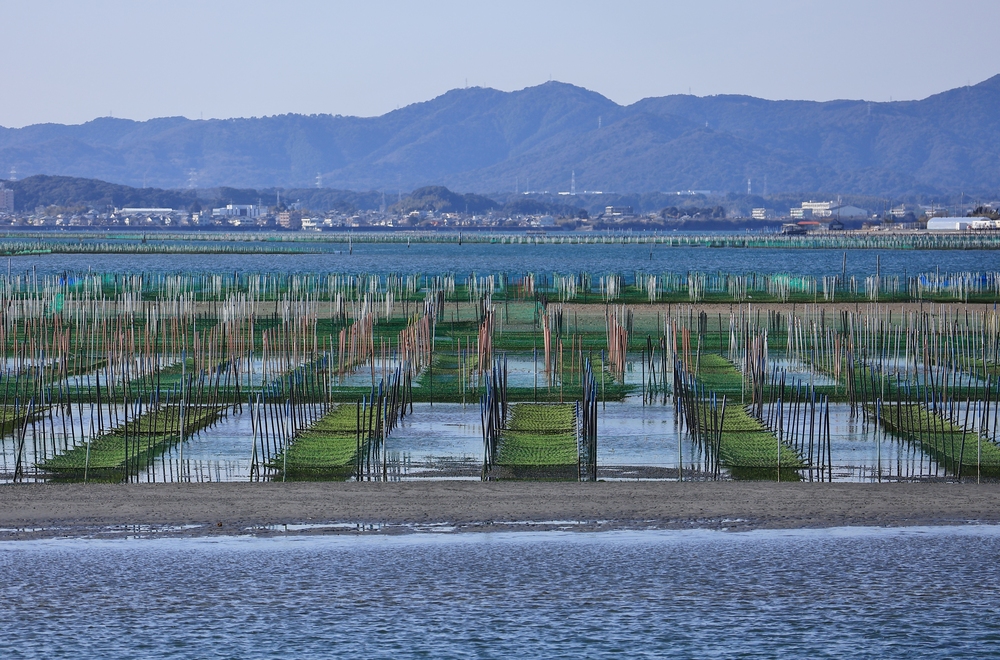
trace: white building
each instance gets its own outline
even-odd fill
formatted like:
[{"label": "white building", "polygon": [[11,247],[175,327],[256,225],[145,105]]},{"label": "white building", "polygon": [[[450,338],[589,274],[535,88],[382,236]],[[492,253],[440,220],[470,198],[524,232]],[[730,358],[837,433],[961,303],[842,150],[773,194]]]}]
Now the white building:
[{"label": "white building", "polygon": [[842,219],[857,219],[866,218],[869,216],[869,212],[865,209],[850,205],[835,206],[831,210],[831,217],[836,217]]},{"label": "white building", "polygon": [[983,221],[990,220],[989,218],[979,217],[938,217],[928,219],[927,228],[930,231],[960,231],[967,230],[973,227],[975,223]]},{"label": "white building", "polygon": [[802,202],[801,207],[804,210],[810,212],[810,217],[817,218],[829,217],[833,215],[833,209],[835,205],[834,201],[822,202],[807,201],[809,202]]},{"label": "white building", "polygon": [[765,208],[753,208],[751,212],[751,218],[757,220],[765,220],[768,218],[767,209]]},{"label": "white building", "polygon": [[850,219],[867,218],[869,214],[866,209],[850,205],[839,205],[834,201],[822,202],[807,201],[801,203],[801,208],[790,210],[790,217],[797,219],[810,219],[831,218]]},{"label": "white building", "polygon": [[167,208],[158,208],[128,207],[116,209],[115,213],[119,215],[158,215],[160,216],[173,214],[175,209]]},{"label": "white building", "polygon": [[266,209],[256,205],[242,205],[230,204],[223,208],[214,208],[212,211],[212,217],[232,218],[237,217],[256,218],[266,214]]},{"label": "white building", "polygon": [[625,217],[630,217],[634,215],[633,207],[629,206],[606,206],[604,215],[607,217],[614,217],[618,218]]},{"label": "white building", "polygon": [[0,185],[0,213],[8,213],[12,214],[14,211],[14,191]]}]

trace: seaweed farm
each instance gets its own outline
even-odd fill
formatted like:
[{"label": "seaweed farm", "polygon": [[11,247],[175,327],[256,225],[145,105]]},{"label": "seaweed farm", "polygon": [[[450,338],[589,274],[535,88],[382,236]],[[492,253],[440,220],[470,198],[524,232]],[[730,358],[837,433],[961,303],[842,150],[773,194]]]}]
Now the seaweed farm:
[{"label": "seaweed farm", "polygon": [[585,481],[643,479],[678,480],[730,479],[832,481],[991,480],[1000,479],[1000,272],[881,272],[860,278],[844,269],[824,275],[759,272],[398,273],[152,272],[13,272],[0,277],[0,348],[3,352],[0,478],[6,482],[149,482],[436,479]]}]

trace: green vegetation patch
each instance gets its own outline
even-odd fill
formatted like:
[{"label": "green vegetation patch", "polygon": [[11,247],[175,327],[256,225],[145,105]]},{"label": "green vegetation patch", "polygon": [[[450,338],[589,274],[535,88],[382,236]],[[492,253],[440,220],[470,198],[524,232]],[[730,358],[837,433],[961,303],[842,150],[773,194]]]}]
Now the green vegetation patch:
[{"label": "green vegetation patch", "polygon": [[[806,466],[796,451],[778,440],[777,436],[746,409],[733,400],[744,388],[744,375],[726,357],[704,352],[699,359],[697,379],[699,384],[719,395],[725,394],[732,397],[726,407],[721,434],[718,440],[718,459],[720,464],[728,468],[735,479],[799,479],[797,470]],[[707,419],[699,419],[702,436],[713,441]]]},{"label": "green vegetation patch", "polygon": [[781,469],[791,468],[795,469],[804,467],[802,460],[794,450],[783,443],[779,444],[777,437],[745,409],[737,405],[731,406],[727,405],[719,449],[719,457],[722,464],[731,468],[754,468],[777,469],[780,464]]},{"label": "green vegetation patch", "polygon": [[[19,430],[23,425],[28,417],[29,407],[24,405],[17,407],[9,405],[5,407],[0,406],[0,435],[7,435]],[[46,407],[35,407],[32,412],[31,417],[36,419],[42,417],[46,410]]]},{"label": "green vegetation patch", "polygon": [[[777,436],[767,428],[744,408],[736,404],[727,404],[718,451],[720,463],[731,470],[735,478],[741,478],[741,475],[756,475],[751,478],[775,478],[780,460],[781,476],[784,481],[786,470],[795,470],[805,467],[801,458],[791,447],[779,442]],[[700,422],[702,436],[711,440],[711,431],[706,418]]]},{"label": "green vegetation patch", "polygon": [[575,404],[537,404],[522,403],[513,405],[507,427],[501,434],[497,464],[506,467],[539,467],[576,466],[578,462],[578,447],[575,410]]},{"label": "green vegetation patch", "polygon": [[[180,431],[180,407],[174,404],[159,407],[94,439],[89,444],[83,443],[66,452],[38,463],[40,469],[70,478],[82,477],[85,471],[99,478],[103,475],[117,475],[134,474],[149,465],[153,459],[178,443]],[[216,421],[223,412],[223,407],[208,407],[186,406],[184,413],[184,439],[188,438]]]},{"label": "green vegetation patch", "polygon": [[[353,470],[356,459],[358,446],[357,423],[358,406],[354,404],[339,404],[309,428],[298,433],[288,447],[287,472],[288,476],[348,476]],[[272,460],[271,467],[280,471],[286,468],[285,456],[280,453]]]},{"label": "green vegetation patch", "polygon": [[729,360],[722,356],[710,353],[702,353],[698,361],[698,368],[697,379],[699,383],[707,388],[720,394],[729,394],[740,393],[744,387],[744,376]]},{"label": "green vegetation patch", "polygon": [[890,432],[919,444],[922,449],[954,474],[973,476],[977,474],[977,468],[982,476],[1000,477],[1000,447],[971,430],[967,432],[941,415],[925,408],[923,404],[913,403],[885,404],[879,407],[879,417],[881,422]]}]

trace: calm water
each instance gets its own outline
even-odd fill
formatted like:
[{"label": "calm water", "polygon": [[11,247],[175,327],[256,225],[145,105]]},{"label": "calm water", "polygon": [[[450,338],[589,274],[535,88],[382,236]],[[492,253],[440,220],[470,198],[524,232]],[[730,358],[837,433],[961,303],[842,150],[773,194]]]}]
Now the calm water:
[{"label": "calm water", "polygon": [[268,539],[7,542],[0,545],[0,614],[4,622],[0,652],[6,658],[34,657],[191,658],[222,657],[644,657],[986,657],[1000,653],[1000,595],[996,564],[1000,548],[1000,529],[992,527],[889,530],[868,528],[781,532],[608,532],[595,534],[544,532]]},{"label": "calm water", "polygon": [[[535,244],[414,244],[409,248],[404,244],[355,244],[351,255],[343,244],[311,244],[307,247],[325,250],[323,254],[249,255],[221,254],[217,255],[179,254],[139,255],[115,254],[67,254],[14,257],[9,260],[13,273],[36,268],[39,273],[84,272],[91,270],[108,272],[260,272],[271,271],[305,273],[319,272],[432,274],[549,273],[630,273],[635,269],[652,273],[675,272],[783,272],[817,276],[842,274],[844,250],[670,247],[628,244],[609,245]],[[899,275],[933,271],[939,267],[942,272],[979,271],[996,268],[1000,261],[1000,251],[954,250],[848,250],[847,255],[847,274],[862,277],[875,274],[878,260],[883,275]]]}]

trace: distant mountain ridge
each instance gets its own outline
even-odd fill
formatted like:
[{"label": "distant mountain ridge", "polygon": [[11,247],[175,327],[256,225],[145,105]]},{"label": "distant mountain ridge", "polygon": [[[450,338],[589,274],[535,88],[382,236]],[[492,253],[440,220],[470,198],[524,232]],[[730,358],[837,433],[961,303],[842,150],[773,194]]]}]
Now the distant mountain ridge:
[{"label": "distant mountain ridge", "polygon": [[93,178],[136,186],[174,188],[227,186],[253,188],[321,186],[353,190],[407,191],[427,184],[483,193],[520,189],[569,191],[573,172],[577,190],[640,192],[681,190],[746,191],[748,178],[755,192],[808,191],[870,195],[949,192],[996,192],[1000,183],[1000,74],[976,85],[954,89],[917,101],[878,103],[862,101],[770,101],[747,96],[664,96],[622,106],[592,91],[555,81],[509,93],[485,88],[460,89],[374,118],[304,115],[202,121],[175,117],[143,121],[103,118],[80,125],[41,124],[17,129],[0,128],[0,175],[15,167],[18,175],[45,174]]}]

